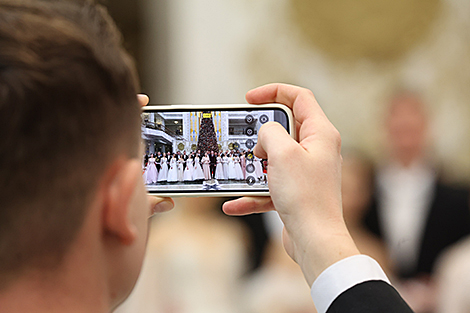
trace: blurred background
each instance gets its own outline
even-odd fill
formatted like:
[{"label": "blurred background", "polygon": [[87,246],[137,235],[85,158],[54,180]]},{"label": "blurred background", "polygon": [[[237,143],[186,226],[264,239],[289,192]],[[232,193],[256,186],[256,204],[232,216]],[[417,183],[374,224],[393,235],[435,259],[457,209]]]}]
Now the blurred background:
[{"label": "blurred background", "polygon": [[[467,312],[470,302],[451,290],[466,290],[462,273],[468,272],[470,246],[465,237],[470,231],[467,184],[470,180],[470,4],[468,0],[256,0],[187,0],[183,1],[141,0],[102,0],[124,34],[125,44],[136,60],[143,92],[149,95],[152,103],[244,103],[245,91],[263,84],[273,82],[291,83],[311,89],[328,116],[342,134],[345,162],[343,187],[345,216],[349,227],[362,252],[377,258],[396,283],[397,287],[417,312]],[[215,199],[181,200],[174,211],[153,219],[148,254],[137,288],[119,312],[314,312],[309,295],[309,290],[297,268],[285,254],[280,243],[281,225],[275,214],[242,218],[228,218],[220,212],[221,201]]]}]

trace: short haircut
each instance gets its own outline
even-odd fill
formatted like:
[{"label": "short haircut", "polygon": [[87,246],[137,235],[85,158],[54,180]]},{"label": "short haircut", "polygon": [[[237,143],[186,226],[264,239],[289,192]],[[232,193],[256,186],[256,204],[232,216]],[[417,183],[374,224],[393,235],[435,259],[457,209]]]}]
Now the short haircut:
[{"label": "short haircut", "polygon": [[0,248],[0,289],[29,269],[48,270],[58,266],[79,231],[104,171],[118,155],[133,158],[139,155],[140,110],[136,95],[138,83],[134,63],[122,47],[121,35],[104,8],[89,1],[55,0],[0,0]]}]

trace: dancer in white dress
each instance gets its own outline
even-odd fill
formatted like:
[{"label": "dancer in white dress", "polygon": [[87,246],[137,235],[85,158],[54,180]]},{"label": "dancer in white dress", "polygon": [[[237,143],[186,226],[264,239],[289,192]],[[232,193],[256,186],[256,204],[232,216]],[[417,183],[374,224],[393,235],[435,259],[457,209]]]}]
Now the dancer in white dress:
[{"label": "dancer in white dress", "polygon": [[211,178],[210,163],[210,159],[208,155],[208,153],[206,153],[202,159],[202,161],[203,167],[202,165],[205,180],[210,180]]},{"label": "dancer in white dress", "polygon": [[145,158],[142,161],[142,173],[144,184],[146,184],[147,178],[147,168]]},{"label": "dancer in white dress", "polygon": [[173,155],[169,163],[170,167],[168,171],[168,176],[167,181],[170,182],[175,182],[178,180],[178,176],[177,161],[175,155]]},{"label": "dancer in white dress", "polygon": [[240,163],[240,160],[238,156],[234,156],[234,163],[236,176],[236,180],[244,180],[243,175]]},{"label": "dancer in white dress", "polygon": [[232,154],[230,154],[228,158],[228,178],[231,180],[236,180],[237,178],[237,176],[235,168],[234,158]]},{"label": "dancer in white dress", "polygon": [[215,178],[219,180],[225,180],[224,172],[222,162],[222,158],[219,156],[218,156],[216,161],[216,165]]},{"label": "dancer in white dress", "polygon": [[194,167],[193,176],[193,180],[203,180],[204,178],[204,174],[202,170],[201,166],[199,162],[201,161],[197,155],[194,159]]},{"label": "dancer in white dress", "polygon": [[184,178],[184,166],[185,162],[181,155],[177,162],[177,175],[178,181],[183,182]]},{"label": "dancer in white dress", "polygon": [[246,160],[245,155],[243,150],[241,151],[240,160],[240,164],[242,171],[243,175],[243,179],[246,179]]},{"label": "dancer in white dress", "polygon": [[152,154],[148,161],[147,169],[146,172],[147,172],[146,177],[146,184],[153,184],[157,182],[158,172],[155,163],[155,159],[153,155],[154,154]]},{"label": "dancer in white dress", "polygon": [[160,161],[160,165],[161,165],[160,171],[158,175],[158,182],[162,182],[167,181],[168,171],[167,158],[164,156],[163,156]]},{"label": "dancer in white dress", "polygon": [[186,163],[184,173],[184,180],[185,182],[192,181],[193,179],[193,160],[191,156],[190,155],[186,161]]},{"label": "dancer in white dress", "polygon": [[262,176],[263,178],[263,171],[261,161],[261,159],[255,156],[254,159],[253,166],[254,164],[256,179],[259,180]]},{"label": "dancer in white dress", "polygon": [[228,176],[228,162],[229,160],[227,155],[225,153],[222,158],[222,163],[223,167],[224,177],[225,180],[229,179]]}]

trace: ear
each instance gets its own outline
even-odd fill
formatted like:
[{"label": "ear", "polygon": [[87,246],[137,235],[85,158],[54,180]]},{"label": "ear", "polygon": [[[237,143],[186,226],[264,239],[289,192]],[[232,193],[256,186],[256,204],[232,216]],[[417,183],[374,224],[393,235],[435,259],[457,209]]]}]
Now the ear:
[{"label": "ear", "polygon": [[131,215],[131,200],[134,195],[140,179],[142,179],[140,175],[140,162],[136,159],[118,159],[109,169],[105,174],[105,178],[103,186],[103,203],[102,201],[103,216],[102,223],[104,234],[115,238],[122,244],[127,245],[131,245],[136,238],[136,233],[137,229],[132,220]]}]

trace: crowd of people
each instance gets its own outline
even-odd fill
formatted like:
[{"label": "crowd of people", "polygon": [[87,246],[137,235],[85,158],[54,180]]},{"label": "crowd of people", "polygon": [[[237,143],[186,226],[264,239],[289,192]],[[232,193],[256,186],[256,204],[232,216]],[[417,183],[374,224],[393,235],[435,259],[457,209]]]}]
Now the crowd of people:
[{"label": "crowd of people", "polygon": [[251,176],[257,181],[265,181],[264,173],[266,170],[266,162],[255,156],[252,151],[238,150],[227,151],[221,152],[213,151],[202,153],[200,149],[189,153],[179,151],[175,153],[163,153],[159,151],[156,154],[144,155],[143,168],[143,176],[144,180],[147,185],[169,183],[200,183],[208,180],[215,179],[219,181],[244,181]]}]

